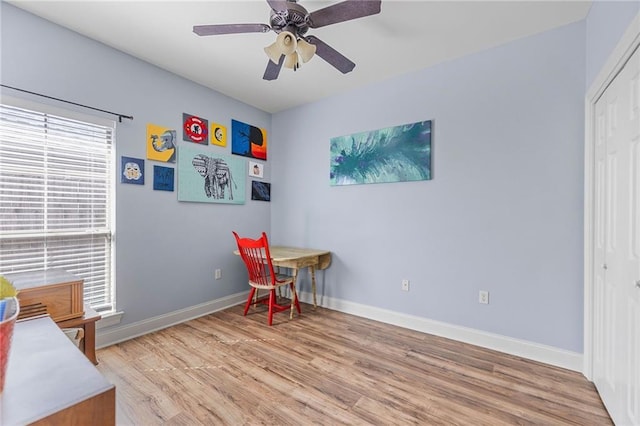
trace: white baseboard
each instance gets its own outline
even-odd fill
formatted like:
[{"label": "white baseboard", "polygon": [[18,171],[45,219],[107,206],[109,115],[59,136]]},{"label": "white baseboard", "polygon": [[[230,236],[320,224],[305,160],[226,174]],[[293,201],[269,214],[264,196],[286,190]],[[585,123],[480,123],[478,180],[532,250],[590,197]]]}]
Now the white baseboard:
[{"label": "white baseboard", "polygon": [[[583,365],[583,358],[582,354],[532,342],[433,320],[429,319],[337,299],[321,296],[318,300],[318,305],[330,309],[390,324],[471,344],[567,369],[582,373]],[[299,292],[300,300],[306,303],[312,303],[312,293]]]},{"label": "white baseboard", "polygon": [[[328,297],[320,295],[318,306],[425,333],[431,334],[491,349],[575,371],[582,372],[583,363],[582,354],[540,344],[428,319]],[[246,301],[248,292],[242,292],[219,299],[120,327],[98,330],[96,337],[96,347],[101,348],[127,340],[243,303]],[[312,303],[312,293],[299,292],[301,302]]]}]

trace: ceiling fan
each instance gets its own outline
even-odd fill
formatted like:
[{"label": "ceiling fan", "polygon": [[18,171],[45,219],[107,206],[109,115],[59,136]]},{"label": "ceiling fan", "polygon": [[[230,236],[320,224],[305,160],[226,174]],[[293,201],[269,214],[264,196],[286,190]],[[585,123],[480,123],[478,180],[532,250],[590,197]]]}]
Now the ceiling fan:
[{"label": "ceiling fan", "polygon": [[305,33],[311,28],[318,28],[337,23],[377,14],[381,12],[381,0],[346,0],[309,13],[304,7],[298,4],[296,0],[266,0],[271,8],[270,17],[270,25],[257,23],[198,25],[193,27],[194,33],[200,36],[247,33],[275,31],[278,35],[275,42],[264,49],[270,59],[263,76],[264,80],[276,80],[283,65],[287,68],[297,70],[300,66],[300,60],[307,63],[315,54],[319,56],[335,68],[345,74],[353,70],[355,63],[316,37]]}]

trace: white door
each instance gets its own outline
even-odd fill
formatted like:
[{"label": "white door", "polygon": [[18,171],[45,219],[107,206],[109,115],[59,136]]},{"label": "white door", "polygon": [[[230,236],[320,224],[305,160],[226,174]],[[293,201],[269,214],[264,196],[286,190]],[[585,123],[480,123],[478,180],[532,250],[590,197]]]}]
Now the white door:
[{"label": "white door", "polygon": [[593,318],[594,322],[593,345],[593,379],[604,403],[615,423],[619,425],[640,425],[640,50],[637,50],[595,105],[595,120],[594,271]]}]

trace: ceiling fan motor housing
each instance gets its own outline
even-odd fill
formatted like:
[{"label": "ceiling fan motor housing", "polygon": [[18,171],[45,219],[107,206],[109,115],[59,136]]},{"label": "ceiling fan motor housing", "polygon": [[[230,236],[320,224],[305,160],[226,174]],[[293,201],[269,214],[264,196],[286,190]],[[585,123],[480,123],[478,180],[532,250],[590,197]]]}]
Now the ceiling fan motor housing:
[{"label": "ceiling fan motor housing", "polygon": [[270,21],[271,26],[274,32],[279,33],[283,31],[288,31],[299,37],[303,36],[309,29],[308,18],[309,14],[305,8],[294,2],[287,1],[287,11],[279,11],[271,10]]}]

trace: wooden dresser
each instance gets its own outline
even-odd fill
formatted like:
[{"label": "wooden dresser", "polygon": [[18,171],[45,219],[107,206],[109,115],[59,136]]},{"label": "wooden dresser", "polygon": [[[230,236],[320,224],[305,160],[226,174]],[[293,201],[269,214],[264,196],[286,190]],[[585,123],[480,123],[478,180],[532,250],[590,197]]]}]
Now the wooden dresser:
[{"label": "wooden dresser", "polygon": [[18,298],[20,302],[20,319],[49,314],[60,328],[83,328],[84,336],[80,342],[79,347],[92,362],[97,365],[98,363],[95,353],[95,324],[102,316],[89,306],[83,305],[83,279],[66,271],[58,269],[50,269],[46,270],[8,274],[4,276],[18,289]]},{"label": "wooden dresser", "polygon": [[49,269],[40,271],[5,274],[5,278],[9,280],[18,291],[18,298],[20,302],[21,318],[34,305],[42,305],[54,321],[58,322],[77,318],[83,316],[84,312],[83,293],[83,279],[64,270],[58,269]]},{"label": "wooden dresser", "polygon": [[49,316],[19,321],[15,325],[10,354],[4,391],[1,397],[0,425],[6,426],[32,424],[39,425],[114,425],[116,412],[115,405],[115,386],[108,382],[95,367],[64,334]]}]

